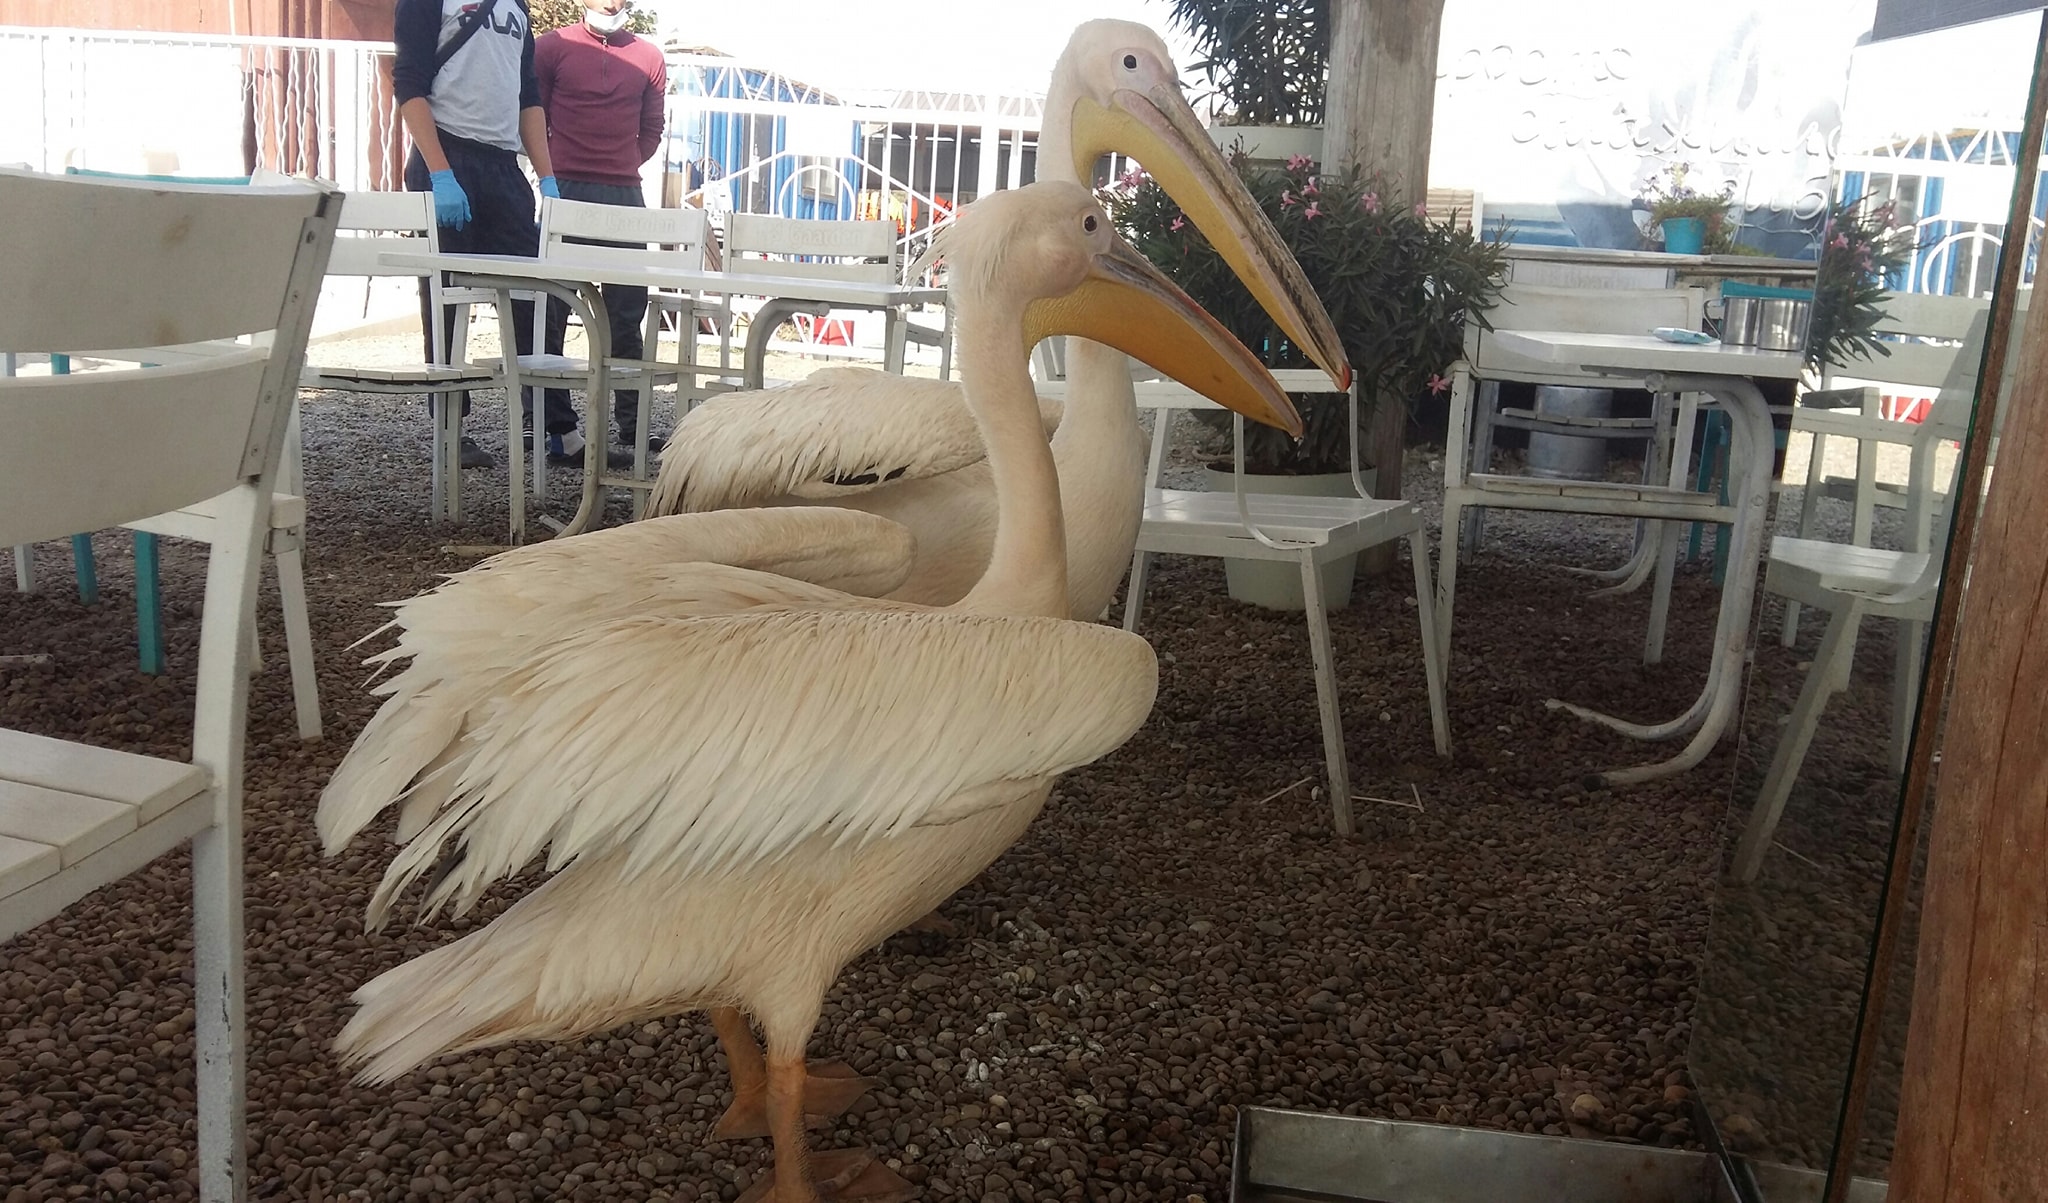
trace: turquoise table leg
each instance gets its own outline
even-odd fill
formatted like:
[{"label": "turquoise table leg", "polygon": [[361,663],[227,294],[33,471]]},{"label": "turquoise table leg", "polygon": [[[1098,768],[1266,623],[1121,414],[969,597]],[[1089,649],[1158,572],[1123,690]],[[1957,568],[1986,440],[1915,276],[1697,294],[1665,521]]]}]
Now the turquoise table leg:
[{"label": "turquoise table leg", "polygon": [[[1694,487],[1696,491],[1704,492],[1715,477],[1720,431],[1725,416],[1718,411],[1708,411],[1705,415],[1705,423]],[[1690,523],[1684,559],[1689,563],[1700,557],[1703,538],[1703,523]]]},{"label": "turquoise table leg", "polygon": [[[1733,527],[1717,524],[1715,531],[1715,550],[1711,580],[1718,587],[1725,582]],[[1717,494],[1719,503],[1724,506],[1729,504],[1729,478],[1733,471],[1720,473]],[[1724,439],[1732,437],[1732,429],[1724,420],[1717,433]],[[1725,445],[1721,450],[1721,459],[1732,466],[1732,453]]]},{"label": "turquoise table leg", "polygon": [[158,535],[137,531],[134,536],[134,551],[139,658],[141,671],[153,675],[161,675],[164,670],[164,659],[159,578],[159,556]]},{"label": "turquoise table leg", "polygon": [[91,605],[97,602],[97,585],[95,564],[89,535],[80,534],[72,536],[72,545],[75,574],[81,604]]}]

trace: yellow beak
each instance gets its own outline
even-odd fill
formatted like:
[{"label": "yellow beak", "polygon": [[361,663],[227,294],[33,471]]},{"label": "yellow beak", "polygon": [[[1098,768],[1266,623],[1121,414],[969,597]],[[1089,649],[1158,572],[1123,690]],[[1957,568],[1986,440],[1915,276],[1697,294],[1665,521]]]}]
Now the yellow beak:
[{"label": "yellow beak", "polygon": [[1246,417],[1299,437],[1303,428],[1299,413],[1269,371],[1242,343],[1120,237],[1093,260],[1087,280],[1065,296],[1035,301],[1026,309],[1026,347],[1052,335],[1076,335],[1114,347]]},{"label": "yellow beak", "polygon": [[1207,134],[1176,86],[1161,84],[1145,92],[1119,89],[1108,109],[1086,97],[1077,102],[1071,118],[1077,178],[1087,180],[1098,157],[1113,150],[1136,158],[1217,250],[1287,337],[1344,388],[1349,388],[1351,369],[1335,326],[1287,246]]}]

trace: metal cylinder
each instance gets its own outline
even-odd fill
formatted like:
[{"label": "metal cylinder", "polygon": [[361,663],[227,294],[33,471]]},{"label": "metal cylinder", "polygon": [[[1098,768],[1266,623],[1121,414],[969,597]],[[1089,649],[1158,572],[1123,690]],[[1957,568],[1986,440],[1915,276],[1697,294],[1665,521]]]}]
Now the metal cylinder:
[{"label": "metal cylinder", "polygon": [[[1530,475],[1547,478],[1597,480],[1605,477],[1608,439],[1531,431],[1528,443],[1527,470]],[[1535,391],[1534,411],[1540,416],[1559,416],[1583,418],[1605,418],[1611,415],[1613,390],[1555,386],[1538,386]]]},{"label": "metal cylinder", "polygon": [[1755,345],[1763,351],[1800,352],[1805,349],[1812,308],[1812,301],[1774,298],[1765,298],[1756,302],[1758,320]]},{"label": "metal cylinder", "polygon": [[1724,345],[1737,346],[1756,346],[1759,319],[1758,308],[1760,298],[1737,296],[1723,298],[1723,311],[1720,340]]}]

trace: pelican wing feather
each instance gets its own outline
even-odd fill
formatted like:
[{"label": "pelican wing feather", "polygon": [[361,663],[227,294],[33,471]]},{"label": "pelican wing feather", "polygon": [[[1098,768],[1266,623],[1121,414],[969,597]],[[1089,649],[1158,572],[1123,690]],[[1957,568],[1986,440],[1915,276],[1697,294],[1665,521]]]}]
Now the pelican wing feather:
[{"label": "pelican wing feather", "polygon": [[[665,449],[649,512],[658,515],[764,505],[796,499],[829,500],[953,471],[986,458],[981,439],[959,383],[898,375],[865,368],[843,366],[821,369],[797,384],[763,391],[725,394],[697,407],[678,424]],[[1041,414],[1049,436],[1062,412],[1058,401],[1041,401]]]},{"label": "pelican wing feather", "polygon": [[[854,599],[740,568],[699,563],[676,568],[666,601],[649,594],[643,613],[577,622],[543,605],[492,642],[500,662],[459,680],[440,673],[416,680],[417,659],[381,687],[389,696],[321,797],[317,825],[330,852],[341,847],[386,806],[423,800],[431,814],[407,814],[407,838],[369,906],[369,923],[379,924],[409,883],[434,871],[422,914],[450,904],[459,912],[545,851],[551,872],[580,857],[626,853],[626,873],[718,873],[766,860],[815,837],[864,843],[919,824],[954,822],[1007,795],[984,786],[1044,779],[1107,754],[1142,726],[1156,692],[1156,661],[1144,640],[1110,628],[1037,617],[975,615]],[[695,613],[686,591],[706,599]]]}]

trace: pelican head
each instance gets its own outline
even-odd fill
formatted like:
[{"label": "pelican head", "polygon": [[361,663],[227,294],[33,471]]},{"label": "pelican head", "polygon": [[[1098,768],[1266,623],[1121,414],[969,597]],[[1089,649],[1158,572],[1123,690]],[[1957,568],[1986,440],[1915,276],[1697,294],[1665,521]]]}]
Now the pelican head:
[{"label": "pelican head", "polygon": [[1136,158],[1217,250],[1286,335],[1342,386],[1349,387],[1351,369],[1333,323],[1286,245],[1207,134],[1184,97],[1170,53],[1155,31],[1134,22],[1103,19],[1080,24],[1054,68],[1039,149],[1042,179],[1071,167],[1073,181],[1089,181],[1096,160],[1113,151]]},{"label": "pelican head", "polygon": [[1302,421],[1284,391],[1246,347],[1118,235],[1088,189],[1071,182],[1043,181],[1019,189],[994,192],[963,208],[934,249],[952,264],[948,279],[964,324],[970,311],[1021,305],[1025,350],[1049,335],[1073,335],[1115,347],[1250,419],[1300,435]]}]

